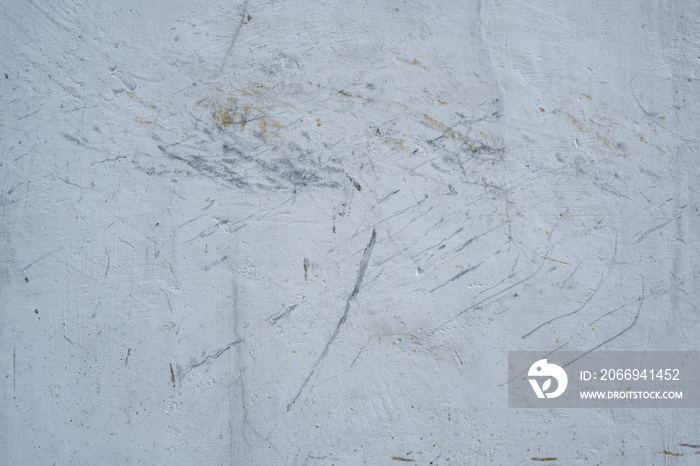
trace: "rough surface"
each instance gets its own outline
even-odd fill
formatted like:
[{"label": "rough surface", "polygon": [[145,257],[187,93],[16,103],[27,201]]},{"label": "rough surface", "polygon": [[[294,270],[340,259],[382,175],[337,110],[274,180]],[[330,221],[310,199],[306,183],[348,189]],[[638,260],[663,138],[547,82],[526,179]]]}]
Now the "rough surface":
[{"label": "rough surface", "polygon": [[502,1],[426,2],[126,0],[118,2],[14,1],[0,3],[0,209],[0,464],[394,464],[413,461],[418,464],[694,464],[700,441],[698,410],[508,410],[506,359],[508,350],[693,350],[699,333],[700,129],[700,3],[692,1]]}]

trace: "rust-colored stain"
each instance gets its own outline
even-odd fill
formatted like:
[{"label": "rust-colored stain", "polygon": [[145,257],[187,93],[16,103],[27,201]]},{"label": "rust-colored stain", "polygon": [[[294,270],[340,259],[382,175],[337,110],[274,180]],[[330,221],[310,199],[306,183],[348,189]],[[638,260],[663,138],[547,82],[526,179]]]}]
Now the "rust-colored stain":
[{"label": "rust-colored stain", "polygon": [[423,67],[421,68],[428,69],[424,66],[416,59],[415,58],[411,60],[397,56],[396,58],[397,60],[411,65],[418,66]]},{"label": "rust-colored stain", "polygon": [[394,145],[400,148],[403,148],[403,140],[389,137],[384,137],[384,142],[388,144]]},{"label": "rust-colored stain", "polygon": [[472,153],[477,154],[482,154],[481,147],[478,145],[472,144],[468,138],[460,132],[455,130],[449,126],[433,118],[426,114],[423,114],[424,119],[432,126],[442,131],[444,135],[453,139],[458,140],[464,143]]},{"label": "rust-colored stain", "polygon": [[[621,145],[616,143],[604,135],[600,134],[601,133],[597,131],[593,133],[597,141],[601,142],[605,146],[610,148],[614,150],[621,150]],[[582,122],[566,111],[566,114],[570,119],[572,123],[576,126],[578,130],[582,132],[586,132]],[[628,155],[623,151],[618,153],[619,156],[625,157]],[[611,133],[611,129],[607,129],[607,134]],[[601,120],[608,120],[604,116]],[[641,137],[640,139],[644,142],[646,142]]]},{"label": "rust-colored stain", "polygon": [[234,121],[229,109],[218,109],[213,114],[213,118],[221,123],[222,125],[227,126],[231,125]]},{"label": "rust-colored stain", "polygon": [[539,107],[539,111],[542,113],[546,112],[545,111],[542,107]]},{"label": "rust-colored stain", "polygon": [[665,450],[662,452],[666,455],[679,457],[677,456],[683,456],[684,454],[679,453],[675,453]]},{"label": "rust-colored stain", "polygon": [[263,84],[255,83],[246,87],[233,89],[230,91],[225,91],[221,89],[217,89],[218,93],[227,94],[223,101],[213,102],[209,105],[212,110],[211,116],[214,120],[223,126],[239,125],[241,129],[245,129],[247,125],[256,122],[256,128],[261,134],[266,135],[270,134],[278,136],[272,129],[281,129],[280,123],[270,118],[266,111],[259,106],[260,98],[265,98],[265,90],[267,89]]},{"label": "rust-colored stain", "polygon": [[551,261],[556,262],[567,265],[571,265],[572,264],[562,261],[558,260],[543,256],[538,256],[544,259],[550,260]]},{"label": "rust-colored stain", "polygon": [[441,99],[437,99],[438,102],[442,105],[446,105],[449,103],[439,100]]},{"label": "rust-colored stain", "polygon": [[444,132],[448,136],[453,137],[457,136],[462,137],[461,133],[455,132],[452,128],[445,124],[439,121],[434,119],[427,114],[423,114],[424,119],[432,126]]},{"label": "rust-colored stain", "polygon": [[129,91],[125,91],[125,94],[136,100],[141,104],[147,107],[152,109],[156,109],[158,107],[154,105],[147,103],[144,101],[134,93]]},{"label": "rust-colored stain", "polygon": [[[455,130],[448,125],[440,121],[433,118],[429,114],[422,113],[423,119],[431,126],[443,132],[444,135],[460,142],[466,145],[468,150],[475,154],[482,154],[484,146],[458,131]],[[398,101],[392,101],[392,103],[400,107],[405,112],[419,119],[421,114],[408,106]],[[405,149],[403,146],[403,140],[395,140],[384,141]],[[473,128],[468,127],[467,135],[471,132]],[[482,131],[478,131],[478,135],[485,136]],[[377,135],[380,135],[379,130],[376,129]],[[417,149],[411,153],[416,154]],[[442,104],[442,101],[436,100]]]},{"label": "rust-colored stain", "polygon": [[343,90],[339,91],[339,93],[345,97],[351,97],[363,99],[362,95],[356,94],[352,94]]},{"label": "rust-colored stain", "polygon": [[317,117],[316,122],[317,127],[320,127],[322,124],[319,117],[318,119]]},{"label": "rust-colored stain", "polygon": [[261,118],[258,122],[258,127],[259,129],[262,134],[266,134],[268,130],[268,127],[272,128],[277,129],[277,130],[281,128],[281,126],[278,122],[274,121],[272,123],[268,123],[264,118]]},{"label": "rust-colored stain", "polygon": [[583,132],[584,130],[582,123],[572,115],[571,114],[567,112],[567,116],[571,119],[572,123],[577,126],[578,129]]}]

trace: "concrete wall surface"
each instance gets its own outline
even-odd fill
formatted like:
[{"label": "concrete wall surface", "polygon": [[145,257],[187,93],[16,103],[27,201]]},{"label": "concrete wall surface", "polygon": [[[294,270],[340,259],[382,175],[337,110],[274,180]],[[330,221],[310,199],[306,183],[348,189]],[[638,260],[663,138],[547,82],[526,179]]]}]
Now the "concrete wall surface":
[{"label": "concrete wall surface", "polygon": [[699,409],[508,409],[507,351],[697,350],[700,331],[700,1],[592,1],[303,1],[146,0],[142,1],[9,0],[0,5],[0,465],[132,464],[233,465],[699,464]]}]

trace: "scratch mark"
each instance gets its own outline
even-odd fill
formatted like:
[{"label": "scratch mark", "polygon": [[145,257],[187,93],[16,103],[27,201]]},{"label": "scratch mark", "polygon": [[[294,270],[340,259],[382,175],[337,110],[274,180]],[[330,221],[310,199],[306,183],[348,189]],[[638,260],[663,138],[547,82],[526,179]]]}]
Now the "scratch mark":
[{"label": "scratch mark", "polygon": [[540,458],[536,457],[532,457],[531,460],[534,461],[554,461],[558,459],[555,457],[542,457]]},{"label": "scratch mark", "polygon": [[289,315],[289,314],[299,305],[296,304],[289,306],[285,311],[278,315],[271,318],[270,317],[270,321],[273,325],[274,324],[281,319]]},{"label": "scratch mark", "polygon": [[125,359],[125,367],[128,367],[128,362],[131,350],[131,348],[129,348]]},{"label": "scratch mark", "polygon": [[636,323],[640,314],[644,300],[644,282],[642,277],[641,288],[642,288],[639,300],[639,306],[636,314],[631,324],[617,334],[589,350],[580,356],[571,361],[562,367],[566,367],[606,344],[622,335],[632,328]]},{"label": "scratch mark", "polygon": [[566,262],[550,258],[549,257],[539,256],[540,257],[544,259],[550,260],[551,261],[556,262],[567,265],[571,265],[571,264]]},{"label": "scratch mark", "polygon": [[453,252],[460,252],[474,241],[475,237],[472,237],[464,243],[457,249]]},{"label": "scratch mark", "polygon": [[614,313],[629,306],[632,303],[630,302],[616,308],[602,315],[598,318],[590,323],[589,322],[589,326],[591,326],[597,322],[605,317]]},{"label": "scratch mark", "polygon": [[426,216],[432,211],[434,207],[432,206],[422,213],[416,216],[405,225],[404,227],[392,234],[393,238],[397,236],[410,227],[410,225],[417,221],[419,219]]},{"label": "scratch mark", "polygon": [[543,260],[540,265],[533,273],[528,276],[505,288],[484,298],[478,302],[457,313],[457,314],[450,319],[439,326],[433,329],[432,333],[450,323],[464,314],[475,309],[479,307],[484,303],[502,294],[527,281],[533,277],[540,272],[544,265],[545,261]]},{"label": "scratch mark", "polygon": [[442,284],[434,288],[430,291],[431,293],[435,291],[460,278],[466,274],[476,269],[481,265],[484,263],[482,262],[472,267],[470,267],[464,270]]},{"label": "scratch mark", "polygon": [[13,399],[16,399],[16,344],[14,344],[13,347]]},{"label": "scratch mark", "polygon": [[617,251],[617,237],[616,235],[614,253],[609,263],[608,268],[602,275],[597,285],[586,301],[578,308],[566,314],[561,315],[544,322],[521,337],[523,339],[528,337],[543,327],[550,324],[555,321],[576,314],[586,307],[596,295],[599,290],[612,269],[614,264]]},{"label": "scratch mark", "polygon": [[29,117],[39,112],[40,109],[38,109],[33,112],[18,118],[18,121]]},{"label": "scratch mark", "polygon": [[23,272],[25,271],[35,264],[47,257],[56,253],[57,252],[61,251],[63,249],[63,246],[54,250],[41,256],[41,257],[35,260],[19,271]]},{"label": "scratch mark", "polygon": [[693,444],[681,443],[680,442],[679,446],[687,447],[691,448],[700,449],[700,445]]},{"label": "scratch mark", "polygon": [[253,217],[256,214],[252,214],[247,217],[241,220],[232,223],[227,219],[219,221],[213,226],[200,232],[198,235],[184,242],[191,243],[200,238],[206,238],[213,235],[219,230],[221,230],[227,234],[232,235],[236,232],[243,228],[247,225],[245,221]]},{"label": "scratch mark", "polygon": [[298,391],[292,400],[287,404],[287,412],[289,412],[301,394],[320,363],[327,355],[331,345],[339,333],[342,326],[347,319],[349,313],[351,301],[358,295],[376,240],[376,229],[373,229],[371,237],[369,242],[365,249],[362,259],[359,265],[359,269],[353,290],[347,299],[344,312],[337,324],[335,329],[326,344],[323,350],[308,375],[307,375]]},{"label": "scratch mark", "polygon": [[68,113],[86,109],[90,109],[98,107],[98,105],[88,105],[90,106],[86,106],[74,108],[73,109],[64,111],[64,113]]},{"label": "scratch mark", "polygon": [[248,2],[246,0],[240,8],[239,6],[240,16],[240,20],[238,25],[234,33],[229,47],[221,63],[219,74],[221,74],[226,63],[231,53],[246,19],[247,15],[246,9]]},{"label": "scratch mark", "polygon": [[165,97],[169,97],[173,95],[177,94],[193,87],[196,87],[197,83],[192,83],[192,84],[185,87],[179,90],[167,95],[165,95]]},{"label": "scratch mark", "polygon": [[198,363],[186,367],[181,371],[179,371],[179,379],[181,380],[186,374],[192,370],[197,368],[207,363],[210,363],[218,358],[232,347],[242,342],[244,340],[240,337],[239,339],[218,350],[212,355],[208,356]]},{"label": "scratch mark", "polygon": [[64,138],[65,139],[76,144],[80,146],[84,144],[77,138],[71,135],[65,133],[61,133]]},{"label": "scratch mark", "polygon": [[495,288],[499,286],[504,282],[509,279],[514,277],[517,273],[518,272],[514,272],[515,268],[516,268],[519,261],[519,256],[517,256],[515,261],[512,267],[508,276],[504,277],[501,281],[494,285],[485,289],[478,293],[477,297],[478,296]]},{"label": "scratch mark", "polygon": [[366,343],[363,346],[358,352],[356,356],[353,360],[348,368],[345,372],[353,367],[354,365],[360,357],[360,356],[369,342],[369,338]]},{"label": "scratch mark", "polygon": [[414,462],[414,460],[413,459],[397,456],[391,457],[393,458],[391,459],[395,461],[406,462]]},{"label": "scratch mark", "polygon": [[378,204],[380,204],[387,200],[387,199],[395,194],[396,194],[401,190],[396,190],[385,196],[385,197],[378,201]]},{"label": "scratch mark", "polygon": [[171,363],[170,365],[171,381],[173,385],[173,389],[174,388],[176,387],[176,383],[174,371]]},{"label": "scratch mark", "polygon": [[228,259],[228,256],[226,255],[204,267],[203,271],[208,271],[212,268],[224,262]]},{"label": "scratch mark", "polygon": [[645,232],[639,236],[639,237],[634,243],[634,244],[638,244],[646,238],[649,234],[662,228],[670,223],[674,218],[671,218],[665,222],[650,229]]},{"label": "scratch mark", "polygon": [[362,189],[361,185],[353,178],[348,175],[348,177],[350,181],[353,185],[357,191],[361,191]]},{"label": "scratch mark", "polygon": [[100,161],[95,161],[91,163],[91,166],[96,164],[101,163],[112,162],[117,161],[121,159],[126,159],[126,156],[117,156],[117,157],[109,159],[105,159]]},{"label": "scratch mark", "polygon": [[54,24],[59,27],[69,32],[69,28],[62,24],[57,21],[56,18],[35,4],[32,0],[28,0],[28,2],[38,10],[49,20]]},{"label": "scratch mark", "polygon": [[[423,198],[419,201],[413,205],[396,212],[389,216],[382,219],[378,221],[375,225],[379,225],[391,219],[401,215],[404,213],[409,211],[419,206],[425,202],[429,197],[426,193]],[[363,232],[357,231],[352,235],[351,240],[358,236]],[[331,248],[328,253],[332,252],[336,248]]]},{"label": "scratch mark", "polygon": [[0,207],[7,207],[16,203],[24,201],[43,193],[51,190],[55,188],[51,187],[34,193],[23,198],[14,200],[7,203],[0,203]]},{"label": "scratch mark", "polygon": [[105,247],[105,251],[107,256],[107,263],[104,275],[103,282],[107,279],[108,274],[110,267],[110,257],[108,252],[106,248]]},{"label": "scratch mark", "polygon": [[186,222],[179,226],[180,228],[186,225],[195,221],[204,216],[204,214],[202,214]]},{"label": "scratch mark", "polygon": [[580,268],[581,264],[577,265],[573,272],[564,280],[562,281],[562,285],[563,285],[569,281],[574,275],[578,270]]}]

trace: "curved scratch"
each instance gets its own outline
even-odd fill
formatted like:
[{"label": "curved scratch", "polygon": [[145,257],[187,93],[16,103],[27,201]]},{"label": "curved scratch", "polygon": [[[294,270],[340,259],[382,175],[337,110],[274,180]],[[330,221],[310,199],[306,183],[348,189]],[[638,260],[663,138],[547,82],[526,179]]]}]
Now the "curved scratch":
[{"label": "curved scratch", "polygon": [[327,355],[331,345],[339,333],[342,326],[347,319],[349,313],[351,301],[358,295],[376,240],[376,229],[373,229],[370,240],[364,251],[363,257],[360,263],[358,273],[353,290],[347,299],[344,312],[327,342],[322,352],[315,363],[296,394],[287,406],[287,412],[289,412],[301,394],[320,363]]}]

